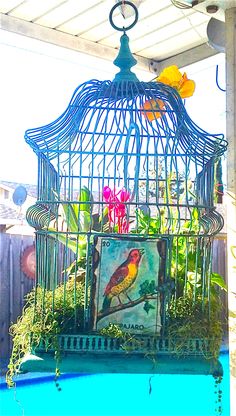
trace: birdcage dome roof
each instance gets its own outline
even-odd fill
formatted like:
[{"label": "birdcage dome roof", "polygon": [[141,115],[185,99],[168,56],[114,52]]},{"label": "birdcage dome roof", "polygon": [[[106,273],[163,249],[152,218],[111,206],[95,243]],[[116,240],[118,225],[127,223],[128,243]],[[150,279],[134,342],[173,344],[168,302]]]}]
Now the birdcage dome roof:
[{"label": "birdcage dome roof", "polygon": [[[80,85],[75,91],[67,108],[63,114],[53,122],[42,127],[27,130],[25,134],[25,140],[33,149],[37,153],[44,154],[47,159],[51,160],[57,157],[58,152],[77,151],[80,145],[80,135],[86,142],[86,137],[93,137],[95,142],[99,141],[99,136],[110,137],[118,134],[122,136],[128,134],[131,125],[134,131],[140,135],[142,143],[155,137],[159,139],[163,152],[182,153],[201,165],[205,164],[213,157],[218,157],[225,152],[227,144],[222,134],[209,134],[194,123],[189,116],[182,100],[177,91],[173,88],[160,82],[119,81],[108,81],[91,80]],[[148,111],[153,114],[152,121],[148,119],[145,107],[146,102],[151,103]]]}]

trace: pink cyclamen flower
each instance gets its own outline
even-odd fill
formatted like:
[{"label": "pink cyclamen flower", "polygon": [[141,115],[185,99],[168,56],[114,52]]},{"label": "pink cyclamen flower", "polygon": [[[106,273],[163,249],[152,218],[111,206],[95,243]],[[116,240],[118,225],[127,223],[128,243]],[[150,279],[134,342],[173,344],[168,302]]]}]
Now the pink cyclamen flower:
[{"label": "pink cyclamen flower", "polygon": [[127,233],[129,229],[129,225],[127,221],[127,208],[126,204],[130,199],[130,193],[124,188],[117,192],[106,185],[103,189],[103,198],[107,204],[108,212],[108,219],[111,226],[117,225],[118,229],[118,233]]},{"label": "pink cyclamen flower", "polygon": [[110,198],[112,192],[111,189],[107,186],[106,185],[103,189],[103,196],[106,202],[108,202]]},{"label": "pink cyclamen flower", "polygon": [[120,192],[120,201],[123,202],[127,202],[130,198],[130,193],[123,188]]}]

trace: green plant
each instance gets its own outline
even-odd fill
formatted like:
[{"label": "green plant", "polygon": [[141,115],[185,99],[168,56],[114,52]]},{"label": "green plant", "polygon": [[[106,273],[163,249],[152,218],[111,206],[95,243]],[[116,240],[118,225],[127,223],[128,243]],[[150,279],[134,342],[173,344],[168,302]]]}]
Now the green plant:
[{"label": "green plant", "polygon": [[[55,351],[56,367],[56,376],[59,375],[58,363],[60,356],[60,351],[58,343],[58,335],[62,333],[70,333],[79,331],[83,331],[84,299],[84,286],[83,282],[78,282],[73,279],[69,279],[66,283],[58,286],[54,291],[46,290],[39,286],[33,289],[26,297],[26,304],[21,315],[16,322],[10,326],[10,333],[12,337],[13,346],[6,379],[8,386],[14,386],[13,378],[20,370],[21,361],[25,354],[34,352],[42,341],[47,349],[51,348]],[[78,323],[75,328],[75,321]]]},{"label": "green plant", "polygon": [[214,202],[217,203],[222,203],[223,201],[224,189],[222,173],[222,159],[221,157],[216,160],[214,168],[214,182],[215,186],[214,193]]},{"label": "green plant", "polygon": [[122,349],[126,352],[133,352],[131,351],[135,349],[135,347],[140,347],[142,344],[142,340],[126,331],[123,331],[118,325],[110,323],[109,325],[105,327],[100,330],[100,334],[107,337],[116,338],[120,340],[120,345]]},{"label": "green plant", "polygon": [[[170,264],[171,277],[176,280],[178,296],[180,296],[186,291],[190,291],[195,292],[193,296],[200,295],[202,290],[201,275],[202,259],[204,254],[198,244],[199,224],[199,213],[197,208],[193,208],[191,216],[191,220],[186,220],[181,226],[178,232],[179,236],[174,236],[171,240],[171,255]],[[165,224],[165,217],[163,209],[157,217],[152,217],[148,214],[145,214],[141,209],[136,210],[137,227],[132,231],[136,233],[154,236],[167,233],[168,230]],[[210,281],[210,286],[211,294],[216,294],[215,289],[217,285],[220,289],[227,290],[226,284],[222,276],[217,273],[213,272],[207,276]],[[172,227],[178,227],[178,220],[172,213]]]},{"label": "green plant", "polygon": [[[65,223],[67,234],[64,233],[64,231],[58,231],[56,228],[50,227],[48,229],[50,237],[55,238],[75,253],[76,257],[76,263],[79,265],[84,264],[84,261],[86,254],[87,241],[86,234],[91,228],[93,223],[92,210],[92,197],[91,193],[87,187],[84,187],[80,190],[77,201],[73,203],[66,201],[62,201],[59,206],[61,207],[62,211],[61,215],[62,219]],[[57,200],[59,201],[59,196],[55,193],[54,193]]]},{"label": "green plant", "polygon": [[[84,185],[80,190],[77,200],[73,203],[68,201],[60,201],[59,210],[62,221],[61,228],[54,227],[50,226],[47,230],[50,237],[57,240],[69,249],[75,254],[75,260],[69,265],[65,271],[68,274],[78,275],[81,267],[85,269],[86,253],[88,240],[87,239],[87,233],[92,230],[94,232],[107,231],[108,223],[108,217],[107,213],[103,213],[100,217],[98,213],[93,213],[93,196],[89,189]],[[57,193],[54,192],[57,202],[60,199]]]},{"label": "green plant", "polygon": [[[57,240],[75,253],[75,260],[62,272],[64,283],[59,285],[53,290],[49,290],[39,285],[26,296],[26,303],[21,316],[18,318],[17,322],[11,325],[10,329],[10,333],[12,337],[13,347],[6,377],[7,383],[10,386],[14,385],[13,378],[20,370],[22,358],[28,353],[34,352],[40,344],[42,342],[46,349],[52,348],[55,352],[56,364],[56,380],[59,375],[58,363],[60,356],[60,351],[58,343],[58,334],[64,333],[83,332],[85,293],[85,261],[87,245],[87,240],[86,233],[92,229],[100,232],[107,225],[108,221],[106,213],[100,218],[98,214],[92,214],[93,206],[93,198],[90,191],[86,187],[82,187],[75,203],[61,201],[59,204],[59,216],[62,220],[62,226],[61,230],[50,225],[47,229],[49,236]],[[56,200],[59,201],[59,196],[54,192]],[[65,275],[69,276],[66,282]],[[63,231],[66,226],[66,233]]]},{"label": "green plant", "polygon": [[[180,226],[178,218],[174,215],[174,211],[170,207],[171,227],[172,232],[179,227],[178,235],[171,237],[170,260],[170,275],[175,281],[175,294],[167,305],[167,318],[168,322],[167,331],[167,336],[177,340],[177,354],[183,354],[188,344],[188,340],[192,338],[197,338],[202,340],[202,345],[204,349],[202,353],[209,357],[217,358],[222,340],[223,330],[223,324],[221,320],[222,303],[220,296],[221,290],[227,290],[226,284],[222,276],[214,272],[206,272],[205,281],[203,281],[202,272],[204,253],[199,243],[198,237],[200,229],[200,223],[199,212],[197,208],[193,208],[191,215],[191,219],[184,221]],[[136,210],[137,226],[135,232],[152,236],[168,233],[168,229],[165,220],[165,213],[163,210],[154,218],[140,210]],[[169,190],[169,199],[171,194]]]},{"label": "green plant", "polygon": [[198,295],[195,300],[190,294],[176,299],[172,298],[167,308],[167,318],[168,322],[167,333],[168,337],[176,339],[177,351],[178,354],[183,354],[186,346],[191,338],[201,339],[203,348],[202,353],[206,356],[204,357],[218,359],[223,334],[222,321],[220,317],[222,306],[218,299],[212,298],[210,301],[206,298],[203,299]]},{"label": "green plant", "polygon": [[215,375],[214,378],[214,392],[216,397],[215,398],[215,412],[218,416],[222,415],[222,396],[223,392],[221,382],[222,384],[222,376],[219,376]]},{"label": "green plant", "polygon": [[100,334],[104,336],[109,336],[107,337],[122,339],[126,337],[127,336],[127,332],[122,331],[120,327],[118,325],[110,323],[109,325],[105,327],[100,330]]},{"label": "green plant", "polygon": [[[25,354],[35,351],[42,341],[47,349],[51,348],[55,351],[56,365],[56,378],[59,374],[58,364],[60,357],[60,351],[58,341],[58,335],[64,333],[79,333],[83,332],[85,293],[85,259],[87,247],[87,239],[86,234],[91,230],[100,232],[105,230],[109,233],[109,212],[105,209],[101,217],[96,214],[92,214],[93,206],[93,199],[89,190],[85,187],[80,190],[77,202],[60,202],[60,208],[66,233],[61,229],[50,227],[47,231],[51,238],[55,238],[75,254],[73,262],[62,272],[64,283],[51,290],[38,286],[26,297],[26,305],[20,318],[11,326],[10,331],[13,338],[13,348],[7,375],[8,386],[13,385],[13,376],[19,372],[21,360]],[[207,298],[203,290],[201,267],[201,253],[197,242],[200,225],[198,208],[194,208],[191,213],[191,219],[182,223],[181,227],[177,213],[171,208],[165,208],[154,218],[140,210],[136,211],[137,228],[130,231],[137,233],[155,237],[159,235],[178,232],[178,236],[169,237],[172,243],[171,248],[170,267],[171,276],[176,282],[176,293],[169,303],[166,311],[168,320],[167,335],[179,340],[177,344],[179,354],[183,353],[184,347],[189,339],[196,337],[206,341],[207,348],[206,355],[217,358],[222,336],[222,325],[219,318],[220,308],[218,287],[226,291],[226,286],[222,277],[216,273],[207,273],[205,286],[210,288]],[[120,339],[122,348],[127,351],[132,351],[137,343],[141,342],[139,338],[122,331],[118,326],[112,324],[100,331],[102,335]],[[156,294],[155,280],[146,280],[141,284],[139,293],[142,301],[147,297],[143,308],[148,313],[152,307],[148,300],[149,296]],[[167,184],[165,202],[170,202],[173,195],[173,179],[170,175]],[[169,226],[166,221],[168,216],[170,220]],[[113,212],[113,205],[109,208]]]}]

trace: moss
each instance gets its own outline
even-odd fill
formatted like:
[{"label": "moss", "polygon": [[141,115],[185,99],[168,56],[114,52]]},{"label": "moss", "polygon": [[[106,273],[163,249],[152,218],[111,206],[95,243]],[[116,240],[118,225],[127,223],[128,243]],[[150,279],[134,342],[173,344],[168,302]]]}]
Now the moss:
[{"label": "moss", "polygon": [[55,350],[55,356],[58,361],[60,354],[58,343],[58,335],[62,333],[76,333],[83,330],[84,307],[84,286],[83,282],[75,282],[74,279],[70,279],[64,284],[59,285],[54,291],[44,289],[38,286],[29,293],[26,297],[26,304],[23,310],[22,315],[18,318],[16,323],[12,324],[10,328],[10,334],[12,337],[13,346],[7,373],[6,378],[8,386],[14,386],[13,378],[20,370],[20,365],[23,357],[28,353],[33,353],[42,341],[46,345],[47,349],[52,348]]},{"label": "moss", "polygon": [[173,299],[170,303],[167,310],[168,325],[167,330],[167,336],[176,340],[177,350],[177,354],[184,354],[185,348],[190,338],[201,339],[202,351],[206,358],[218,359],[223,333],[223,324],[220,318],[221,314],[221,302],[217,298],[212,298],[209,305],[209,300],[198,297],[194,300],[189,296],[181,297],[176,300]]}]

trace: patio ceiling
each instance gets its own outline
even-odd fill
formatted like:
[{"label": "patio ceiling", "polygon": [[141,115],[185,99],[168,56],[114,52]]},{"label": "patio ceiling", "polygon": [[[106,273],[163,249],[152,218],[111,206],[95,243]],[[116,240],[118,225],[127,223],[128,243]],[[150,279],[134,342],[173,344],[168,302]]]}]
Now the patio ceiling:
[{"label": "patio ceiling", "polygon": [[[138,61],[138,66],[143,69],[159,72],[165,66],[174,62],[181,67],[187,65],[216,54],[217,50],[208,45],[207,28],[209,20],[213,17],[219,21],[224,21],[224,9],[236,6],[236,0],[200,0],[196,1],[190,0],[130,0],[138,6],[139,18],[137,25],[128,32],[130,40],[130,47]],[[109,13],[112,7],[116,4],[116,0],[67,0],[50,0],[46,1],[26,0],[0,0],[0,29],[17,33],[68,48],[113,61],[117,54],[121,32],[114,30],[109,21]],[[126,4],[116,8],[113,14],[114,23],[120,27],[127,26],[133,22],[134,16],[129,16],[132,12],[132,8]],[[219,6],[215,14],[209,12],[209,6]],[[124,19],[121,12],[125,15]]]}]

